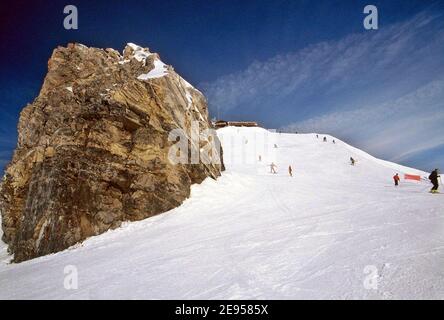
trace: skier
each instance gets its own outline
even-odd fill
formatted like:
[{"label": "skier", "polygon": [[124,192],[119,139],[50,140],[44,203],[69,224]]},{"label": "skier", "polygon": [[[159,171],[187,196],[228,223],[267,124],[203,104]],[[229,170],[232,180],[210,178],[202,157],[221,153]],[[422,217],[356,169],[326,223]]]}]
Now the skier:
[{"label": "skier", "polygon": [[275,169],[276,168],[277,168],[276,164],[275,164],[272,162],[270,166],[271,170],[270,173],[276,174],[277,173]]},{"label": "skier", "polygon": [[335,144],[335,140],[333,140],[333,144]]},{"label": "skier", "polygon": [[259,157],[259,162],[261,162],[261,158],[262,159],[260,154]]},{"label": "skier", "polygon": [[327,142],[327,138],[325,136],[323,139],[323,142]]},{"label": "skier", "polygon": [[438,179],[440,176],[438,171],[440,170],[436,169],[430,174],[429,179],[433,185],[433,186],[430,191],[432,193],[439,193],[438,190],[439,185],[438,180]]},{"label": "skier", "polygon": [[351,165],[353,165],[354,167],[355,163],[355,159],[351,157],[350,158]]},{"label": "skier", "polygon": [[400,179],[399,175],[398,174],[397,172],[393,177],[395,185],[396,186],[398,186]]},{"label": "skier", "polygon": [[278,148],[277,144],[274,144],[274,148]]},{"label": "skier", "polygon": [[289,175],[292,177],[292,169],[291,164],[288,168]]},{"label": "skier", "polygon": [[318,134],[316,134],[316,138],[319,138]]}]

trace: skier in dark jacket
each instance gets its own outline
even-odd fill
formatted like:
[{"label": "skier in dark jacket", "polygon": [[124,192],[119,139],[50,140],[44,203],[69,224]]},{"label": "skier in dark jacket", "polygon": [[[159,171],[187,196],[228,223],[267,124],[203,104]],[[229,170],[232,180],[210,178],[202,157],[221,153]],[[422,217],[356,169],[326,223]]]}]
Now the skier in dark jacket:
[{"label": "skier in dark jacket", "polygon": [[438,169],[436,169],[429,175],[429,179],[433,185],[432,189],[429,191],[432,193],[438,193],[438,188],[439,186],[438,179],[440,176],[438,172]]}]

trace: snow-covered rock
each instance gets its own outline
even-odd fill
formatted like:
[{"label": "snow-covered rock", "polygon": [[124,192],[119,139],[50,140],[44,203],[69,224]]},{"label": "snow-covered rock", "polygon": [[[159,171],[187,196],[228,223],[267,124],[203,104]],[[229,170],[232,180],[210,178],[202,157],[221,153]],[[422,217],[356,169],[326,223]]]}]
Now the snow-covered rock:
[{"label": "snow-covered rock", "polygon": [[167,67],[161,60],[155,58],[154,63],[154,68],[147,73],[139,75],[137,79],[141,80],[145,80],[162,77],[168,74]]},{"label": "snow-covered rock", "polygon": [[[7,166],[4,179],[0,184],[0,205],[3,221],[3,239],[14,254],[14,261],[19,262],[65,249],[89,237],[120,226],[122,221],[143,219],[169,210],[179,205],[189,196],[191,184],[201,182],[208,176],[217,178],[222,167],[219,154],[212,153],[219,163],[201,162],[202,156],[191,166],[173,165],[169,159],[172,142],[169,135],[175,131],[183,132],[183,137],[207,135],[211,127],[205,98],[170,67],[161,62],[159,55],[130,42],[121,54],[112,48],[102,49],[73,44],[55,49],[48,63],[48,72],[38,97],[22,110],[18,126],[18,144],[11,163]],[[192,141],[189,145],[195,150],[216,145],[217,136],[211,141]]]}]

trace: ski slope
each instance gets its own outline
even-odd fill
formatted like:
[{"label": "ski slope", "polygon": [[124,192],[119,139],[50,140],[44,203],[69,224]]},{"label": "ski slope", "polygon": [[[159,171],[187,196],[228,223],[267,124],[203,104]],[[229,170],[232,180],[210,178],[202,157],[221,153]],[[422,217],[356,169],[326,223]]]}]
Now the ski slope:
[{"label": "ski slope", "polygon": [[[325,144],[313,134],[277,134],[258,128],[228,128],[217,131],[222,138],[227,171],[216,181],[210,179],[192,187],[191,197],[179,207],[164,214],[135,223],[127,223],[120,228],[90,239],[65,251],[18,264],[8,264],[4,245],[0,247],[0,298],[7,299],[316,299],[444,299],[444,196],[430,194],[428,181],[410,182],[402,180],[398,188],[393,187],[392,178],[395,172],[426,175],[426,173],[377,159],[336,139],[334,145],[331,136]],[[76,266],[78,274],[78,289],[64,289],[65,266]],[[269,174],[272,160],[278,167],[278,174]],[[356,167],[349,164],[350,155],[357,159]],[[293,178],[288,175],[288,164],[293,166]]]}]

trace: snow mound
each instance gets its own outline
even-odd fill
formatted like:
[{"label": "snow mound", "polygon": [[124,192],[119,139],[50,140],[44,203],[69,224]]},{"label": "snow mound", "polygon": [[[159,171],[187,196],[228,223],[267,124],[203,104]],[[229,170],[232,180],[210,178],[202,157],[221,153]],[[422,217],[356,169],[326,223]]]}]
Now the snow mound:
[{"label": "snow mound", "polygon": [[[425,176],[424,172],[378,159],[337,139],[327,136],[327,142],[322,142],[323,134],[317,139],[315,134],[278,134],[259,128],[240,128],[229,127],[218,130],[224,149],[224,157],[227,169],[217,181],[210,179],[192,187],[190,198],[179,207],[164,214],[138,222],[124,224],[121,228],[87,240],[82,244],[62,252],[15,265],[0,264],[0,298],[51,299],[116,299],[120,298],[177,299],[444,299],[444,278],[442,272],[444,257],[443,235],[444,225],[443,196],[428,194],[429,183],[402,181],[399,187],[392,186],[393,173],[415,173]],[[67,265],[75,266],[78,272],[79,289],[67,290],[63,287],[64,269]],[[277,174],[269,174],[271,161],[277,165]],[[355,167],[349,164],[350,155],[357,159]],[[293,178],[288,175],[288,165],[293,167]]]}]

